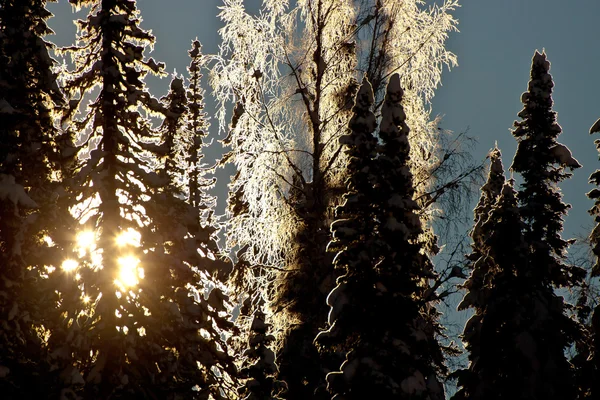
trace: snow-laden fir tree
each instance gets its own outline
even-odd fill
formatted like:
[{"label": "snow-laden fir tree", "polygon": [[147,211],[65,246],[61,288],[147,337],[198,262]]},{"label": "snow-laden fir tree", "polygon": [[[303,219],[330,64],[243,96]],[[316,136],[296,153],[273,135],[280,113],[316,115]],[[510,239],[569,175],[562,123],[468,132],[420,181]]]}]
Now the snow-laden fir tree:
[{"label": "snow-laden fir tree", "polygon": [[581,333],[579,325],[565,313],[567,305],[562,297],[555,294],[555,289],[563,287],[570,288],[582,282],[585,273],[579,267],[567,265],[564,259],[569,242],[561,239],[562,221],[569,206],[562,202],[557,184],[568,177],[567,168],[572,170],[580,166],[567,148],[556,140],[561,131],[552,108],[552,92],[553,84],[545,54],[535,52],[528,89],[522,96],[524,107],[519,116],[523,120],[515,122],[513,134],[518,140],[517,152],[513,161],[512,170],[521,174],[524,180],[515,196],[512,182],[504,186],[502,194],[483,226],[485,248],[475,266],[484,266],[487,271],[481,286],[469,290],[479,290],[481,294],[468,294],[472,300],[466,304],[474,307],[477,312],[464,328],[471,362],[467,369],[457,373],[460,388],[456,399],[496,399],[511,398],[534,399],[556,399],[575,398],[574,371],[564,352]]},{"label": "snow-laden fir tree", "polygon": [[204,112],[204,90],[202,87],[202,80],[203,76],[201,69],[205,62],[205,58],[201,50],[201,43],[197,40],[192,41],[192,47],[188,52],[191,59],[190,64],[187,69],[189,74],[187,89],[187,97],[188,101],[187,106],[186,125],[185,129],[189,132],[189,151],[187,157],[188,164],[189,202],[196,207],[205,207],[210,208],[215,206],[215,200],[207,194],[206,190],[210,188],[214,185],[214,181],[205,177],[205,170],[201,163],[203,157],[202,149],[205,145],[204,140],[208,132],[209,124],[206,116]]},{"label": "snow-laden fir tree", "polygon": [[[490,164],[488,176],[486,183],[481,188],[481,196],[474,210],[474,226],[470,234],[472,241],[472,251],[467,257],[471,271],[471,275],[463,285],[467,290],[465,297],[459,305],[457,309],[462,310],[470,308],[475,308],[481,305],[486,301],[478,296],[484,296],[485,286],[485,280],[488,273],[488,266],[484,261],[489,259],[485,257],[486,249],[485,241],[488,233],[482,230],[492,208],[500,195],[505,182],[504,169],[501,158],[501,151],[496,147],[489,153]],[[466,331],[464,336],[470,336]]]},{"label": "snow-laden fir tree", "polygon": [[525,224],[525,239],[530,248],[534,262],[531,273],[539,277],[541,282],[558,287],[571,287],[582,280],[582,268],[564,264],[563,258],[570,242],[561,238],[563,220],[570,206],[562,201],[558,184],[572,175],[566,170],[572,171],[582,166],[573,157],[568,147],[556,141],[562,130],[556,120],[556,113],[552,109],[553,102],[552,97],[553,80],[549,72],[550,65],[545,54],[536,52],[533,58],[528,89],[521,97],[524,107],[518,115],[522,120],[514,122],[515,128],[513,134],[519,143],[511,168],[522,176],[523,181],[518,192],[521,216]]},{"label": "snow-laden fir tree", "polygon": [[[443,350],[436,337],[441,332],[437,312],[433,306],[429,280],[435,277],[433,266],[426,254],[420,236],[422,229],[409,166],[409,130],[402,104],[403,92],[398,74],[393,74],[390,80],[382,109],[382,116],[379,130],[382,143],[376,151],[376,142],[372,134],[376,125],[375,115],[369,110],[374,100],[370,85],[364,85],[359,92],[355,113],[350,124],[351,133],[342,137],[350,155],[348,192],[344,195],[345,203],[337,209],[339,219],[332,224],[333,240],[330,246],[340,251],[335,257],[335,265],[345,271],[337,280],[337,285],[328,297],[330,329],[317,336],[317,342],[324,343],[332,341],[348,353],[339,371],[327,374],[328,388],[336,399],[363,399],[369,397],[387,399],[444,399],[444,391],[439,379],[445,371]],[[368,92],[368,102],[361,99],[363,92]]]},{"label": "snow-laden fir tree", "polygon": [[63,104],[63,96],[58,86],[54,60],[50,56],[53,46],[43,38],[52,32],[46,24],[51,14],[46,8],[46,1],[4,1],[0,2],[0,263],[0,379],[0,391],[3,397],[8,399],[45,397],[54,392],[46,350],[45,333],[52,317],[56,289],[48,284],[48,273],[59,268],[74,236],[74,222],[69,213],[70,200],[65,191],[74,153],[69,134],[60,132],[55,126],[57,111]]},{"label": "snow-laden fir tree", "polygon": [[[411,0],[391,8],[380,1],[329,0],[288,2],[265,0],[258,16],[246,12],[242,0],[226,0],[220,14],[226,26],[220,31],[223,42],[211,79],[221,106],[220,127],[225,130],[227,110],[231,105],[236,123],[225,142],[232,149],[229,159],[234,162],[238,170],[231,190],[237,194],[243,213],[232,216],[228,230],[229,245],[246,248],[248,265],[266,265],[265,271],[276,278],[275,291],[261,281],[261,286],[270,290],[278,326],[282,327],[280,361],[281,376],[289,383],[291,396],[305,399],[304,392],[311,393],[317,385],[305,376],[289,372],[287,368],[311,371],[320,361],[311,340],[326,320],[327,310],[325,298],[334,285],[335,277],[330,257],[325,250],[334,207],[340,203],[345,187],[344,167],[347,159],[337,139],[346,133],[362,68],[375,79],[384,80],[394,72],[399,72],[407,89],[406,97],[415,103],[407,105],[418,145],[412,149],[412,166],[430,172],[441,164],[435,149],[439,132],[429,116],[428,102],[439,81],[442,65],[454,64],[454,56],[444,49],[445,38],[457,22],[449,15],[457,5],[456,1],[447,1],[438,7],[426,8],[423,1]],[[368,59],[379,54],[385,54],[385,62],[367,72]],[[418,187],[419,193],[427,192],[433,183],[432,179],[422,179]],[[384,32],[389,40],[370,43],[373,31]],[[424,218],[432,208],[421,210]]]},{"label": "snow-laden fir tree", "polygon": [[376,118],[372,110],[374,98],[372,88],[365,77],[356,96],[352,119],[349,124],[349,132],[340,138],[348,160],[347,175],[347,191],[343,196],[343,203],[336,208],[335,213],[336,218],[331,227],[333,238],[328,247],[329,252],[338,252],[334,260],[334,267],[343,274],[337,279],[337,285],[327,298],[327,304],[331,307],[328,317],[329,329],[317,336],[316,343],[325,348],[345,354],[357,339],[352,333],[360,334],[355,329],[357,324],[366,323],[359,317],[363,315],[368,304],[363,302],[363,298],[357,298],[356,294],[370,289],[374,275],[376,227],[372,204],[374,164],[373,160],[376,154],[377,141],[373,134],[377,125]]},{"label": "snow-laden fir tree", "polygon": [[[207,281],[222,272],[218,256],[207,250],[214,228],[201,229],[198,209],[186,202],[181,179],[187,163],[183,156],[188,150],[182,137],[183,115],[187,105],[182,79],[175,79],[163,104],[149,94],[144,83],[145,74],[163,74],[163,65],[145,57],[144,50],[155,42],[151,33],[140,28],[141,17],[134,1],[118,0],[84,0],[71,2],[77,7],[89,7],[88,18],[77,22],[79,32],[77,44],[63,50],[72,56],[74,66],[65,85],[70,97],[70,116],[82,110],[82,117],[71,121],[85,147],[84,165],[78,172],[78,214],[81,222],[91,231],[96,241],[81,250],[90,253],[89,261],[74,265],[71,279],[79,281],[80,299],[64,299],[59,303],[65,324],[50,335],[51,352],[65,392],[100,399],[120,397],[227,399],[235,386],[228,380],[236,371],[222,337],[231,327],[225,310],[226,297],[215,281],[209,295],[205,290]],[[154,129],[146,114],[166,116],[159,133]],[[84,111],[80,106],[89,101]]]},{"label": "snow-laden fir tree", "polygon": [[270,347],[275,340],[275,338],[270,331],[272,326],[266,322],[266,315],[260,308],[254,312],[251,324],[249,328],[249,332],[246,350],[244,352],[244,364],[240,370],[240,377],[246,379],[243,386],[238,389],[240,399],[249,400],[278,400],[282,398],[278,395],[286,389],[286,384],[275,379],[279,368],[275,362],[275,353]]},{"label": "snow-laden fir tree", "polygon": [[474,276],[483,274],[482,281],[469,287],[463,305],[474,309],[475,313],[465,326],[464,335],[470,363],[468,368],[455,372],[459,389],[452,399],[538,398],[532,387],[538,383],[531,373],[542,365],[534,366],[536,351],[531,321],[536,305],[540,300],[525,289],[531,281],[527,275],[528,263],[528,247],[524,239],[522,231],[524,227],[519,212],[512,180],[503,185],[500,197],[493,203],[481,227],[484,234],[477,248],[480,258],[476,260],[470,281],[474,281]]},{"label": "snow-laden fir tree", "polygon": [[[583,348],[578,348],[579,352],[577,358],[579,371],[579,386],[581,390],[580,398],[585,399],[589,398],[594,399],[600,397],[600,353],[598,349],[600,341],[600,306],[595,305],[590,323],[586,331],[587,335],[582,342]],[[600,170],[596,170],[589,176],[589,183],[598,186],[587,193],[587,197],[594,201],[594,205],[588,212],[594,219],[595,225],[589,237],[594,257],[594,264],[591,271],[591,277],[597,277],[600,273],[600,188]],[[600,131],[600,118],[592,126],[589,131],[591,135]],[[596,139],[594,142],[600,152],[600,140]],[[587,302],[587,297],[582,299]]]}]

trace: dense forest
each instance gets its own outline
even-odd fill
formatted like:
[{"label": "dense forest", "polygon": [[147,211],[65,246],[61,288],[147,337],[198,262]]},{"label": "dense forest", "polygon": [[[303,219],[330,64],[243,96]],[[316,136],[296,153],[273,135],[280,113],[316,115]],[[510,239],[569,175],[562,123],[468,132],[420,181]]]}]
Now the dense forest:
[{"label": "dense forest", "polygon": [[[48,0],[0,0],[0,398],[7,399],[381,400],[600,399],[600,357],[594,350],[600,334],[600,313],[593,278],[600,275],[600,187],[586,195],[596,203],[589,212],[598,225],[580,242],[562,237],[563,223],[570,206],[563,201],[559,185],[581,165],[558,139],[562,132],[552,105],[553,80],[546,53],[534,52],[520,111],[511,131],[518,148],[507,171],[498,146],[481,162],[469,155],[469,135],[445,132],[432,114],[431,101],[445,67],[454,66],[457,57],[444,46],[449,33],[456,29],[458,0],[443,0],[432,6],[421,0],[263,0],[260,13],[247,13],[243,0],[222,0],[219,54],[203,54],[201,42],[191,39],[187,72],[173,75],[167,95],[157,99],[147,88],[146,77],[167,75],[165,64],[148,56],[156,38],[141,26],[142,17],[135,0],[68,0],[83,15],[72,45],[60,48],[50,42]],[[471,316],[458,337],[450,333],[443,312],[456,294],[462,298],[455,307]],[[226,198],[215,198],[216,170],[233,169]],[[209,145],[225,148],[214,166],[203,158]],[[207,133],[211,118],[224,134],[216,140]],[[215,115],[206,115],[206,93],[216,99]],[[571,257],[568,250],[589,247],[588,256]],[[600,170],[590,175],[590,183],[600,186]],[[224,216],[217,213],[217,204],[227,204]],[[466,210],[472,198],[479,199],[474,210]],[[600,132],[600,119],[589,132]]]}]

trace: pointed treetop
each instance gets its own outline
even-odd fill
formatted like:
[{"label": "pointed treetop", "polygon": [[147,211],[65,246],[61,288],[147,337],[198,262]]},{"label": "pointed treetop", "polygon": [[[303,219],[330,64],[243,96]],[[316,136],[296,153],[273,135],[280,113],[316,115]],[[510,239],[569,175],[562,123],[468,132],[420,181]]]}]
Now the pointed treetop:
[{"label": "pointed treetop", "polygon": [[[376,118],[371,109],[374,102],[374,96],[371,84],[366,77],[364,77],[362,83],[356,96],[355,105],[353,108],[354,115],[350,121],[349,126],[353,131],[363,131],[373,132],[376,128]],[[350,144],[346,141],[353,135],[345,135],[340,140],[340,144]]]},{"label": "pointed treetop", "polygon": [[490,203],[489,206],[492,206],[496,199],[500,194],[506,179],[505,178],[501,152],[496,146],[495,148],[491,150],[488,156],[490,159],[490,167],[487,182],[481,187],[482,195],[482,199],[476,209],[476,213],[480,206],[484,195],[486,203]]},{"label": "pointed treetop", "polygon": [[589,131],[590,134],[597,133],[595,132],[600,132],[600,117],[592,126]]},{"label": "pointed treetop", "polygon": [[386,147],[384,151],[388,156],[393,157],[399,156],[402,153],[401,157],[408,160],[410,150],[410,146],[408,140],[409,128],[406,123],[406,115],[402,103],[404,92],[401,86],[399,74],[393,74],[387,86],[385,99],[381,109],[380,136]]},{"label": "pointed treetop", "polygon": [[532,60],[533,65],[538,65],[542,66],[545,70],[549,70],[550,66],[550,62],[547,60],[547,56],[546,55],[545,50],[542,50],[542,53],[536,50]]},{"label": "pointed treetop", "polygon": [[[557,122],[557,115],[552,109],[553,104],[552,95],[554,84],[551,74],[549,73],[550,65],[545,53],[540,54],[537,50],[533,57],[530,78],[527,91],[523,93],[521,97],[524,107],[517,115],[523,120],[514,122],[515,129],[513,134],[520,142],[511,167],[514,171],[519,172],[530,170],[539,170],[543,165],[556,164],[572,170],[582,167],[566,146],[556,142],[556,138],[562,133],[562,129]],[[532,152],[533,147],[539,151]],[[544,147],[543,151],[538,150]],[[569,175],[564,175],[563,179]]]},{"label": "pointed treetop", "polygon": [[189,56],[193,58],[198,56],[202,53],[201,52],[202,47],[200,42],[197,38],[193,41],[192,42],[192,49],[188,51]]},{"label": "pointed treetop", "polygon": [[356,96],[356,106],[362,109],[369,109],[374,102],[374,96],[372,87],[366,76],[362,79],[362,83]]},{"label": "pointed treetop", "polygon": [[403,95],[403,90],[401,86],[401,84],[400,77],[398,73],[396,73],[391,76],[387,88],[387,94],[388,96],[399,95],[399,97],[401,97],[397,100],[400,101]]}]

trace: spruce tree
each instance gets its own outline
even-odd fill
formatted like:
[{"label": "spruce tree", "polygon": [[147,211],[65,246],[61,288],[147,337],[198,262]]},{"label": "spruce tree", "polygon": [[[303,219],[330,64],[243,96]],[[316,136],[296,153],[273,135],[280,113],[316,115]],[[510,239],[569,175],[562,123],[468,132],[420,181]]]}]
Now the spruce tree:
[{"label": "spruce tree", "polygon": [[353,299],[351,295],[359,292],[370,285],[374,274],[373,256],[374,236],[376,227],[372,207],[373,166],[377,142],[373,134],[376,127],[376,118],[372,110],[374,98],[371,85],[365,77],[357,94],[348,133],[340,138],[348,157],[347,186],[348,190],[343,196],[343,203],[334,210],[336,218],[331,227],[333,239],[328,246],[328,251],[337,252],[333,265],[343,274],[337,279],[337,285],[327,298],[327,304],[331,307],[328,316],[329,329],[319,334],[316,341],[322,345],[333,344],[337,346],[347,341],[347,336],[351,335],[356,322],[356,312],[367,306],[358,299]]},{"label": "spruce tree", "polygon": [[207,134],[209,126],[204,110],[204,91],[202,87],[202,76],[201,69],[204,63],[204,57],[201,50],[201,43],[197,40],[193,40],[191,49],[188,53],[191,59],[190,64],[187,69],[189,74],[187,89],[187,99],[188,99],[185,129],[189,132],[189,151],[187,158],[189,169],[188,178],[189,193],[188,197],[191,204],[196,207],[209,207],[214,205],[214,199],[207,197],[206,190],[214,185],[214,181],[205,178],[202,169],[201,162],[203,157],[202,148],[205,145],[203,141]]},{"label": "spruce tree", "polygon": [[[485,281],[489,266],[483,262],[488,259],[484,257],[486,250],[485,241],[488,233],[483,230],[484,225],[503,188],[505,182],[504,169],[501,158],[501,151],[496,147],[489,153],[490,163],[490,167],[486,183],[481,188],[481,195],[477,205],[474,210],[474,226],[471,232],[472,245],[472,252],[466,257],[469,261],[469,267],[472,271],[470,276],[462,286],[468,290],[464,298],[457,308],[460,310],[481,306],[485,303],[484,299],[477,297],[483,295],[485,288]],[[468,336],[467,331],[464,336]]]},{"label": "spruce tree", "polygon": [[240,370],[240,377],[246,379],[243,386],[238,389],[240,399],[249,400],[278,400],[282,398],[278,395],[286,389],[286,385],[282,382],[275,379],[279,368],[275,362],[275,354],[270,347],[276,338],[270,333],[271,325],[266,322],[266,314],[260,309],[255,311],[249,329],[250,331],[248,336],[247,347],[243,354],[244,358],[244,363]]},{"label": "spruce tree", "polygon": [[552,110],[552,92],[553,84],[545,54],[535,52],[528,89],[522,96],[524,107],[519,116],[523,120],[515,122],[513,134],[519,142],[511,169],[522,175],[523,181],[515,197],[512,181],[504,186],[502,194],[483,227],[485,245],[474,270],[486,269],[481,284],[469,288],[471,300],[466,304],[475,307],[475,314],[464,329],[471,362],[468,368],[457,373],[460,388],[456,399],[497,399],[510,398],[533,399],[556,399],[575,398],[574,372],[565,355],[565,351],[581,333],[579,325],[564,312],[567,306],[562,297],[555,295],[555,289],[563,287],[570,288],[580,283],[584,276],[583,269],[566,264],[564,259],[569,242],[561,238],[562,222],[569,206],[562,202],[557,184],[571,175],[564,170],[580,167],[566,147],[556,141],[561,129]]},{"label": "spruce tree", "polygon": [[570,287],[581,281],[582,268],[567,265],[562,261],[570,242],[561,238],[563,220],[570,206],[562,201],[560,191],[557,186],[563,180],[571,176],[567,169],[572,171],[582,166],[572,156],[570,150],[556,141],[562,130],[556,120],[556,113],[552,109],[553,102],[552,97],[553,80],[549,72],[550,65],[545,54],[536,52],[533,58],[528,89],[521,97],[524,107],[518,114],[521,120],[514,123],[515,129],[513,133],[518,142],[518,146],[511,169],[521,175],[523,179],[518,195],[521,216],[525,224],[525,240],[530,246],[532,258],[534,262],[531,273],[538,277],[544,284],[556,287]]},{"label": "spruce tree", "polygon": [[[600,353],[598,349],[600,342],[600,306],[594,306],[591,320],[587,330],[588,335],[586,336],[578,355],[580,380],[579,385],[582,393],[580,398],[589,399],[587,398],[595,399],[600,397]],[[600,189],[596,188],[587,193],[587,197],[594,201],[594,205],[588,212],[594,219],[595,225],[589,237],[593,255],[594,255],[594,262],[591,272],[591,277],[596,277],[600,275]],[[596,170],[589,176],[589,182],[600,187],[600,170]],[[590,129],[590,134],[600,132],[600,119],[594,123]],[[596,139],[594,142],[600,152],[600,140]]]},{"label": "spruce tree", "polygon": [[[234,388],[230,375],[235,375],[235,368],[220,334],[232,328],[226,316],[227,298],[213,277],[224,272],[218,255],[203,250],[203,244],[210,241],[212,231],[201,231],[198,209],[186,202],[181,181],[186,148],[181,137],[182,117],[187,105],[182,79],[175,79],[163,104],[149,94],[144,83],[145,74],[163,74],[164,65],[144,57],[145,48],[154,43],[154,36],[140,28],[141,19],[134,0],[83,0],[73,2],[76,6],[90,8],[87,18],[77,22],[79,29],[78,44],[63,50],[72,56],[75,66],[65,86],[71,96],[69,117],[78,111],[81,104],[89,99],[93,88],[98,87],[97,97],[88,104],[88,113],[71,122],[84,142],[87,158],[78,175],[81,221],[92,231],[97,240],[88,250],[92,255],[87,262],[74,266],[81,294],[78,303],[66,298],[60,305],[66,323],[49,338],[55,361],[60,371],[64,390],[89,398],[102,399],[120,397],[151,398],[228,398]],[[166,117],[159,133],[143,113]],[[214,288],[205,296],[209,280]]]},{"label": "spruce tree", "polygon": [[54,60],[49,56],[54,46],[45,40],[45,36],[52,33],[46,22],[52,15],[46,8],[46,1],[3,1],[0,5],[0,266],[0,321],[0,392],[7,399],[44,397],[54,392],[46,348],[45,335],[52,319],[56,288],[48,284],[48,274],[59,268],[74,236],[73,221],[69,213],[70,200],[65,191],[74,152],[69,134],[60,132],[55,126],[57,111],[64,103],[63,96],[58,86]]},{"label": "spruce tree", "polygon": [[[318,336],[317,341],[332,340],[348,352],[339,372],[327,374],[328,387],[336,399],[392,398],[407,399],[443,399],[443,388],[438,378],[445,372],[443,351],[436,337],[441,331],[427,281],[435,276],[432,263],[424,252],[423,243],[418,236],[423,232],[417,212],[419,208],[413,197],[412,175],[408,165],[410,148],[405,114],[401,104],[403,95],[398,74],[391,76],[383,106],[380,133],[382,143],[376,153],[372,133],[375,129],[375,117],[369,109],[373,101],[372,91],[368,85],[370,103],[361,101],[362,87],[357,100],[355,115],[350,123],[352,141],[345,141],[351,155],[349,168],[350,182],[345,204],[339,209],[342,219],[333,223],[332,228],[335,240],[331,243],[341,250],[336,257],[336,266],[344,269],[344,274],[338,279],[336,288],[328,295],[330,329]],[[397,310],[403,310],[392,322],[389,317]]]},{"label": "spruce tree", "polygon": [[479,247],[480,257],[475,263],[471,279],[477,275],[482,275],[482,282],[467,288],[472,300],[467,304],[476,311],[465,326],[464,335],[470,363],[468,368],[457,371],[459,391],[454,395],[453,399],[538,398],[531,386],[537,384],[532,377],[532,360],[535,353],[534,334],[529,332],[533,300],[530,295],[524,288],[531,281],[525,276],[528,266],[528,248],[522,233],[524,226],[520,216],[513,181],[504,184],[500,197],[494,203],[482,227],[485,235]]}]

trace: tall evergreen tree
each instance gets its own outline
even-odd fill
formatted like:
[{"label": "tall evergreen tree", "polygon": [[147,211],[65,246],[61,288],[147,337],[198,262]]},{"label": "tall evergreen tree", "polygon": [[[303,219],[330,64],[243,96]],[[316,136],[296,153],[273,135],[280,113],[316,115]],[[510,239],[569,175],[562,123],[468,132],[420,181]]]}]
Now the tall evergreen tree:
[{"label": "tall evergreen tree", "polygon": [[63,96],[58,86],[54,60],[49,55],[53,46],[43,38],[52,32],[46,22],[52,15],[46,8],[46,1],[3,1],[0,4],[0,263],[0,350],[0,391],[5,398],[43,397],[53,392],[44,335],[51,318],[55,289],[48,284],[48,274],[59,267],[74,236],[73,221],[69,213],[70,200],[64,191],[74,153],[69,134],[60,132],[55,126],[56,111],[64,104]]},{"label": "tall evergreen tree", "polygon": [[188,197],[191,204],[196,207],[209,207],[214,206],[214,199],[208,197],[206,190],[214,185],[214,181],[205,178],[202,169],[201,162],[203,157],[202,148],[205,145],[203,141],[207,134],[209,126],[204,110],[204,91],[202,87],[202,76],[201,69],[205,61],[201,49],[201,43],[197,40],[193,40],[191,49],[188,53],[191,59],[190,64],[187,69],[189,74],[187,90],[187,100],[188,98],[186,121],[186,129],[189,134],[189,152],[187,158],[189,169],[188,178],[189,193]]},{"label": "tall evergreen tree", "polygon": [[[483,257],[486,253],[486,249],[485,240],[489,233],[483,230],[483,228],[491,210],[495,204],[500,195],[505,182],[504,169],[501,158],[501,151],[496,147],[489,153],[490,163],[490,167],[486,183],[481,188],[481,195],[477,205],[474,210],[474,226],[471,232],[472,246],[472,251],[467,257],[471,271],[471,275],[463,285],[467,290],[465,297],[458,307],[459,310],[481,306],[485,303],[485,299],[478,297],[484,294],[485,282],[489,265],[483,262],[490,259]],[[466,331],[464,336],[471,336]]]},{"label": "tall evergreen tree", "polygon": [[[380,128],[381,144],[378,157],[374,159],[376,142],[372,134],[375,129],[375,116],[370,110],[374,100],[370,85],[363,85],[359,93],[350,126],[352,133],[346,136],[354,140],[344,140],[350,154],[348,192],[345,196],[346,202],[339,208],[341,220],[337,220],[332,226],[334,237],[333,245],[340,250],[335,260],[336,266],[345,269],[336,287],[328,296],[330,329],[316,337],[321,342],[332,339],[348,352],[339,372],[327,374],[328,387],[336,399],[363,399],[370,396],[377,398],[422,399],[443,399],[443,388],[438,378],[445,372],[443,351],[436,337],[441,331],[427,281],[435,276],[432,263],[424,253],[423,244],[419,237],[422,232],[409,164],[410,148],[405,114],[401,104],[403,95],[398,74],[391,76],[383,106]],[[397,310],[403,310],[392,322],[390,316]]]},{"label": "tall evergreen tree", "polygon": [[250,332],[248,336],[247,347],[244,353],[244,364],[240,371],[241,377],[246,379],[243,386],[239,389],[240,398],[246,400],[280,400],[279,394],[287,389],[285,383],[275,380],[279,368],[275,362],[275,354],[270,347],[276,338],[271,334],[271,324],[266,323],[266,314],[260,309],[255,311],[249,328]]},{"label": "tall evergreen tree", "polygon": [[[348,133],[340,138],[348,158],[347,191],[343,196],[343,203],[334,210],[336,218],[331,227],[333,238],[328,247],[329,251],[338,252],[334,260],[334,265],[342,274],[337,280],[337,285],[327,298],[327,304],[331,307],[328,317],[329,330],[319,333],[315,341],[325,348],[332,347],[343,355],[350,350],[349,347],[359,339],[360,331],[355,330],[356,326],[367,322],[356,318],[370,311],[370,304],[363,302],[364,298],[356,295],[366,290],[365,296],[369,296],[375,275],[374,261],[375,253],[374,249],[376,225],[372,205],[374,162],[377,142],[373,134],[377,125],[375,116],[372,110],[374,99],[372,87],[365,77],[357,94]],[[331,373],[326,379],[330,380]]]},{"label": "tall evergreen tree", "polygon": [[573,171],[581,166],[567,147],[557,142],[557,138],[562,131],[556,120],[556,113],[552,109],[553,102],[552,97],[553,80],[549,72],[550,64],[546,59],[546,55],[536,52],[533,58],[528,90],[520,97],[525,107],[517,114],[522,120],[514,122],[515,128],[513,135],[518,140],[518,145],[511,169],[522,175],[523,179],[518,195],[521,215],[525,224],[525,240],[530,246],[532,258],[535,262],[532,266],[532,273],[540,279],[544,284],[556,287],[571,287],[582,280],[582,268],[567,265],[562,261],[570,242],[561,238],[563,220],[570,206],[562,202],[560,191],[556,185],[572,175],[566,169]]},{"label": "tall evergreen tree", "polygon": [[[224,314],[226,297],[218,286],[205,298],[205,283],[225,264],[218,262],[218,255],[202,251],[202,243],[210,241],[210,235],[199,235],[198,209],[188,204],[182,196],[181,181],[183,157],[181,138],[182,116],[187,105],[182,79],[175,79],[164,106],[147,92],[144,82],[145,74],[163,74],[163,65],[144,57],[144,48],[154,43],[154,36],[140,28],[141,19],[134,0],[82,0],[73,2],[77,7],[90,7],[87,19],[78,21],[79,33],[78,44],[64,50],[73,57],[75,68],[65,85],[71,98],[70,114],[76,114],[81,103],[88,100],[93,88],[99,87],[96,98],[88,105],[89,112],[72,123],[84,142],[88,156],[79,172],[81,221],[89,227],[97,238],[89,262],[75,266],[81,292],[79,302],[63,301],[60,305],[66,323],[50,337],[55,362],[59,365],[65,389],[89,398],[102,399],[120,397],[151,398],[228,398],[235,385],[228,380],[236,371],[220,333],[232,327]],[[166,116],[159,135],[149,121],[141,112]]]},{"label": "tall evergreen tree", "polygon": [[475,276],[482,275],[482,281],[467,288],[471,298],[467,305],[476,312],[467,323],[464,332],[470,363],[467,369],[457,371],[459,390],[453,399],[538,398],[539,393],[533,387],[538,385],[532,373],[536,350],[534,332],[530,333],[533,307],[537,298],[523,289],[531,282],[526,274],[528,267],[528,249],[522,233],[524,227],[520,217],[513,181],[504,184],[500,196],[494,204],[481,228],[485,233],[479,246],[480,257],[475,263],[471,279]]},{"label": "tall evergreen tree", "polygon": [[563,298],[555,294],[555,289],[562,287],[570,288],[580,283],[584,276],[582,268],[565,264],[564,259],[569,242],[561,239],[562,221],[569,206],[562,202],[557,184],[568,177],[567,168],[572,170],[580,166],[566,147],[556,141],[561,129],[552,110],[552,92],[553,84],[545,54],[534,53],[528,90],[521,96],[525,108],[518,114],[523,120],[515,122],[514,134],[518,141],[518,148],[511,168],[522,175],[523,181],[516,197],[511,183],[504,186],[501,196],[483,227],[485,245],[474,267],[486,269],[483,283],[469,288],[471,299],[467,304],[474,307],[476,312],[464,329],[471,361],[468,368],[457,373],[460,387],[456,399],[493,399],[510,398],[533,399],[556,399],[575,398],[576,392],[572,367],[566,358],[565,351],[574,341],[580,333],[579,325],[565,313],[566,305]]},{"label": "tall evergreen tree", "polygon": [[[586,399],[595,399],[600,397],[600,353],[598,349],[600,345],[600,306],[597,305],[593,311],[590,326],[587,327],[587,335],[582,342],[583,348],[579,348],[578,361],[581,394],[579,398]],[[593,255],[595,257],[591,272],[591,277],[596,277],[600,275],[600,188],[600,170],[596,170],[589,176],[589,183],[598,186],[587,193],[587,197],[594,201],[594,205],[588,212],[594,219],[595,225],[589,237]],[[589,131],[591,135],[600,131],[600,118],[592,126]],[[594,142],[600,152],[600,140],[596,139]],[[581,299],[587,302],[587,298]]]}]

